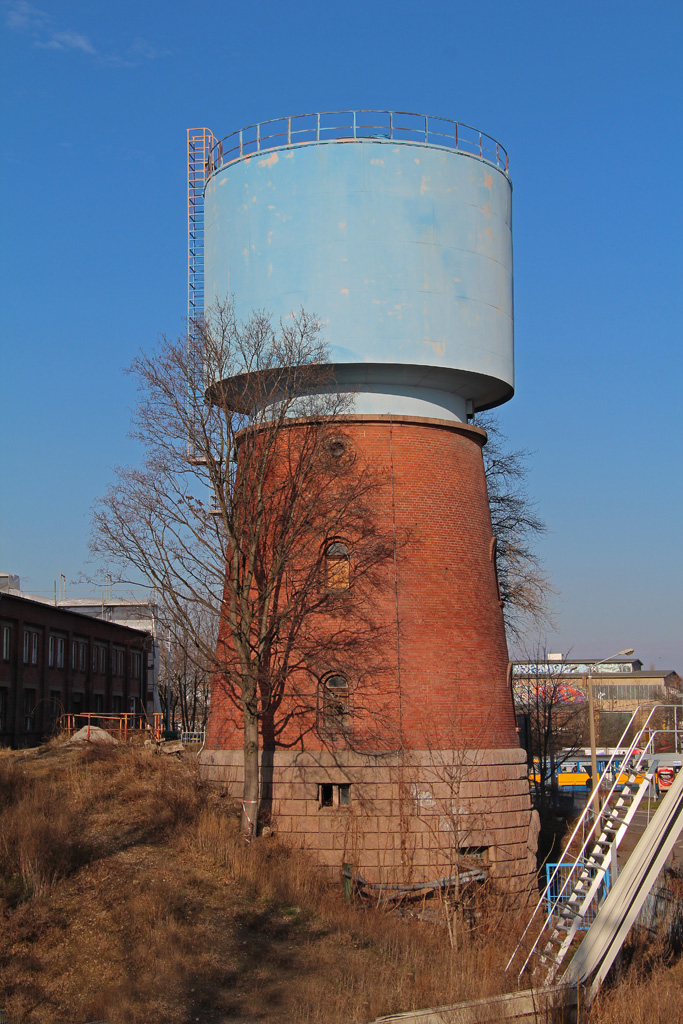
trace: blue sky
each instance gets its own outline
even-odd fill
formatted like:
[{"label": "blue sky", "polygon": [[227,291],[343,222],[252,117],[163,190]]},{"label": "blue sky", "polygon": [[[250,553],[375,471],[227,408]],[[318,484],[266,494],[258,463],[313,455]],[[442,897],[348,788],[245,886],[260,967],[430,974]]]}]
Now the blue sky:
[{"label": "blue sky", "polygon": [[136,458],[126,434],[134,391],[121,369],[160,332],[179,334],[186,306],[185,129],[205,124],[218,134],[283,114],[362,107],[410,110],[460,119],[498,138],[508,150],[514,190],[516,396],[500,415],[513,444],[532,449],[529,486],[550,529],[541,551],[557,588],[557,631],[543,638],[550,649],[603,657],[631,645],[647,665],[683,669],[681,346],[681,124],[683,8],[679,2],[445,2],[251,3],[96,3],[10,0],[2,4],[2,341],[0,567],[20,574],[25,588],[49,593],[61,572],[74,581],[86,567],[89,508],[111,479],[111,466]]}]

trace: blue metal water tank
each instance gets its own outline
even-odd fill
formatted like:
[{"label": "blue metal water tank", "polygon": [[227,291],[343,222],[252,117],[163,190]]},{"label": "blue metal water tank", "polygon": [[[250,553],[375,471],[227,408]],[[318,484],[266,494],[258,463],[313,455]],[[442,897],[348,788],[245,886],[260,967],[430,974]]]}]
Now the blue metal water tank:
[{"label": "blue metal water tank", "polygon": [[233,134],[213,147],[205,193],[205,303],[234,296],[238,316],[246,318],[253,309],[264,309],[283,318],[302,307],[322,320],[339,382],[355,390],[355,412],[425,415],[464,420],[470,411],[500,404],[513,395],[513,290],[510,182],[505,151],[494,140],[453,121],[388,112],[349,112],[345,115],[307,115],[263,123]]}]

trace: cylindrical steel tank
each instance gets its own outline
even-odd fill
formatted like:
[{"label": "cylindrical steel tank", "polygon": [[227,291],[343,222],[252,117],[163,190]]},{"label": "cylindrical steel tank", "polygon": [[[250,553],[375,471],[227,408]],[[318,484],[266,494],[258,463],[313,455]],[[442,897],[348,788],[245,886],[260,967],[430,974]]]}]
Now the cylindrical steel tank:
[{"label": "cylindrical steel tank", "polygon": [[234,296],[238,315],[246,317],[257,307],[282,318],[301,308],[322,318],[338,382],[355,390],[356,413],[436,416],[464,421],[468,413],[505,402],[513,393],[513,292],[510,182],[504,150],[492,140],[452,122],[415,116],[410,128],[399,129],[396,114],[385,132],[351,136],[300,130],[297,117],[257,127],[257,147],[244,144],[241,132],[215,147],[205,193],[205,303]]}]

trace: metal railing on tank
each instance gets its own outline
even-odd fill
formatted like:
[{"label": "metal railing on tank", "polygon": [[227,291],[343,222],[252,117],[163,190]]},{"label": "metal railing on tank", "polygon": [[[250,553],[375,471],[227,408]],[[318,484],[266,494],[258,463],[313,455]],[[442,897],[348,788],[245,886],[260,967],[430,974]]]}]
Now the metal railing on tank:
[{"label": "metal railing on tank", "polygon": [[504,147],[493,138],[473,127],[451,119],[402,111],[365,110],[331,111],[294,115],[261,122],[236,131],[213,143],[209,152],[206,169],[207,178],[221,167],[248,156],[277,148],[298,146],[311,143],[344,142],[367,139],[408,142],[451,149],[483,160],[507,174],[509,163],[508,155]]}]

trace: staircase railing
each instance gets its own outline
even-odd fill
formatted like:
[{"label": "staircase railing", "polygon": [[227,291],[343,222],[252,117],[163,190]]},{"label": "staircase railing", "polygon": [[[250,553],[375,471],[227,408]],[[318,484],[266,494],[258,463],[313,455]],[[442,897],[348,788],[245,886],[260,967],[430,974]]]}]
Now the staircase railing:
[{"label": "staircase railing", "polygon": [[[615,763],[619,758],[619,770],[614,772],[614,780],[604,801],[608,809],[597,813],[577,855],[572,855],[572,867],[560,889],[553,892],[560,866],[551,874],[516,948],[506,966],[506,971],[510,969],[521,949],[527,949],[527,955],[518,976],[518,984],[533,957],[538,957],[541,963],[550,964],[546,985],[557,971],[576,931],[580,920],[596,896],[612,858],[651,780],[652,774],[639,771],[653,739],[649,735],[646,744],[642,743],[655,713],[677,707],[673,705],[656,705],[649,707],[638,707],[633,713],[616,746],[622,748],[637,716],[645,710],[649,712],[644,723],[624,754],[613,753],[600,777],[597,788],[599,793],[603,781],[614,771]],[[549,941],[553,933],[553,917],[558,910],[565,913],[571,921],[558,951],[551,954]],[[568,860],[567,852],[590,818],[593,801],[589,800],[567,842],[560,862]],[[542,912],[546,917],[531,947],[524,941]],[[626,765],[632,773],[625,788],[621,780]],[[582,863],[585,859],[591,863],[588,875]],[[617,798],[613,807],[608,806],[615,793]],[[626,795],[618,795],[623,787]],[[547,944],[539,949],[545,939]]]}]

